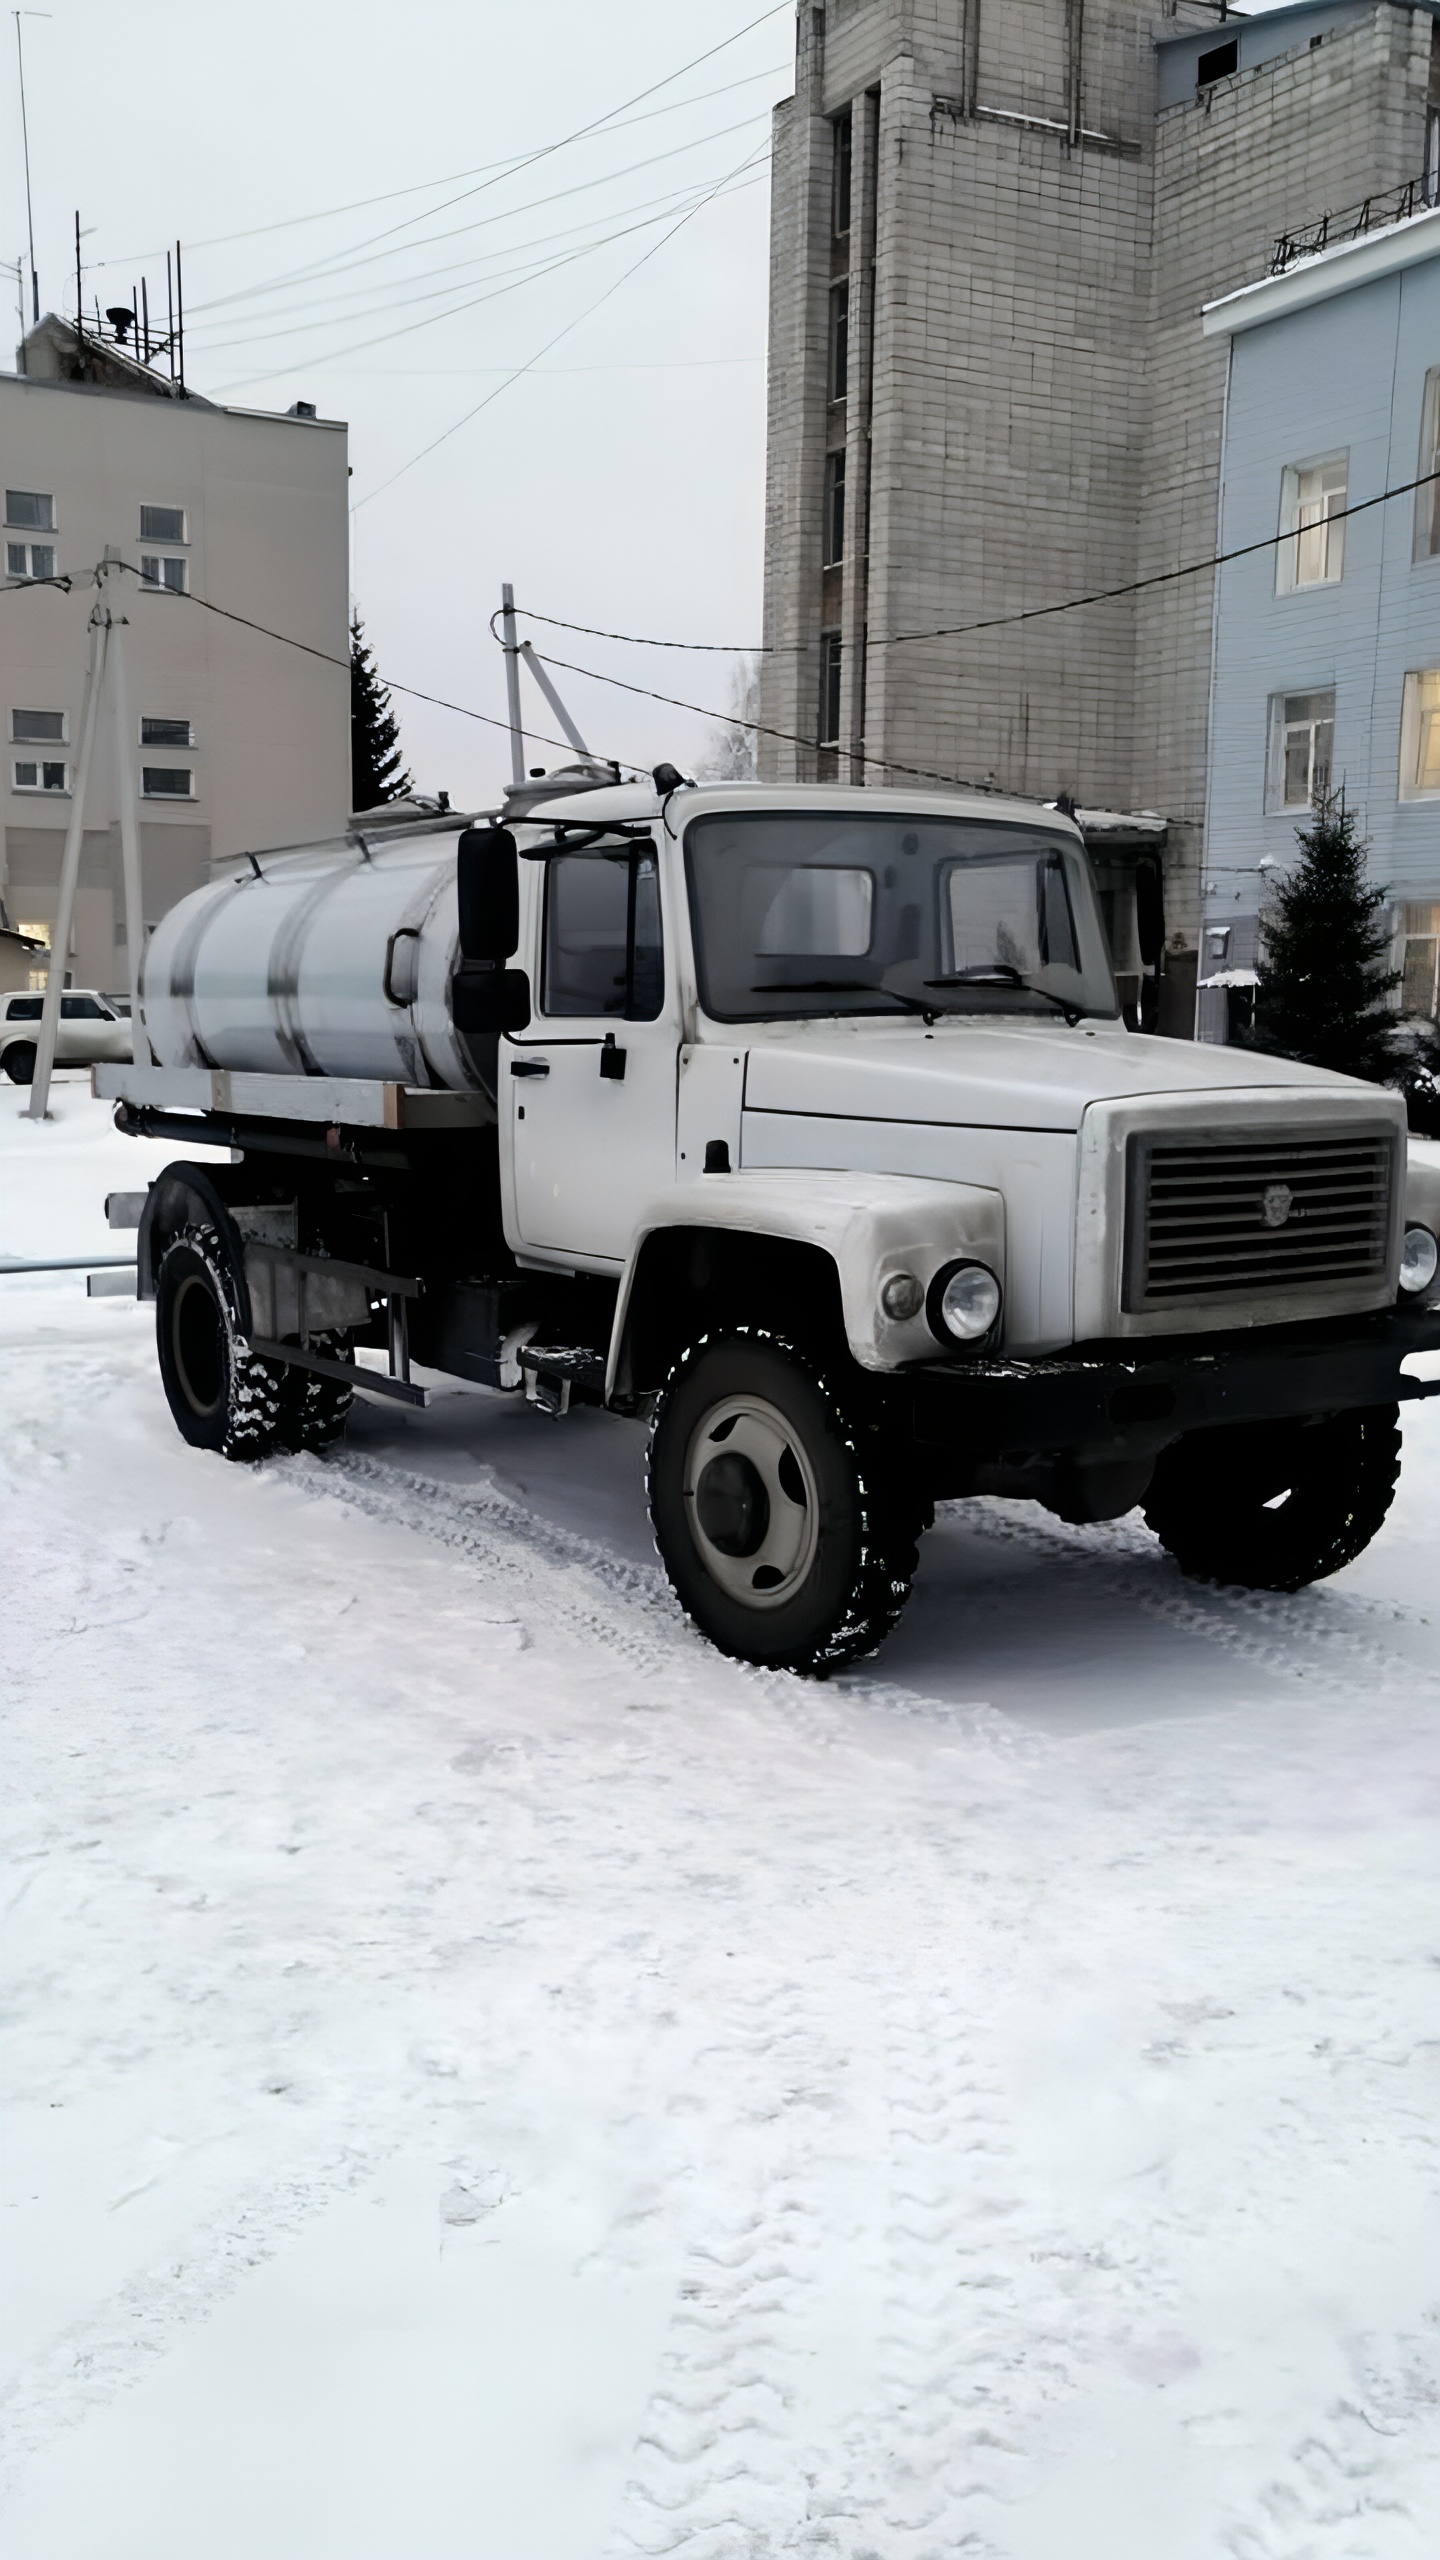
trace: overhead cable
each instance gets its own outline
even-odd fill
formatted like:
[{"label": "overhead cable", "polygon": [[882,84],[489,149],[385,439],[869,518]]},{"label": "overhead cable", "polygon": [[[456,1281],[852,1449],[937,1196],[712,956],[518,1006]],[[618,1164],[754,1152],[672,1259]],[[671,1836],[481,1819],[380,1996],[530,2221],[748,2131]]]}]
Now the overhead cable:
[{"label": "overhead cable", "polygon": [[758,154],[752,154],[688,211],[592,302],[483,398],[379,484],[355,502],[354,513],[371,502],[469,423],[518,381],[607,302],[697,214],[735,180],[741,178]]},{"label": "overhead cable", "polygon": [[[887,647],[989,631],[1074,611],[1187,578],[1299,539],[1299,529],[1294,528],[1100,591],[956,625],[870,637],[866,641],[866,658]],[[714,644],[679,642],[582,625],[517,605],[516,613],[551,627],[637,646],[667,650],[754,656],[800,654],[812,644]],[[1410,495],[1440,478],[1440,471],[1431,471],[1331,513],[1326,522],[1333,524],[1403,496]]]}]

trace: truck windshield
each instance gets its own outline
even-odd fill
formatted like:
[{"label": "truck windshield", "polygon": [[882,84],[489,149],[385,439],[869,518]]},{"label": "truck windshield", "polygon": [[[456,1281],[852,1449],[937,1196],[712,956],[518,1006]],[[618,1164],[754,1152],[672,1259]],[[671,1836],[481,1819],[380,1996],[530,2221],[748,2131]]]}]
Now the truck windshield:
[{"label": "truck windshield", "polygon": [[698,816],[686,833],[687,870],[701,1002],[720,1021],[901,1012],[1119,1015],[1116,990],[1087,860],[1075,845],[1043,827],[953,818],[755,811]]}]

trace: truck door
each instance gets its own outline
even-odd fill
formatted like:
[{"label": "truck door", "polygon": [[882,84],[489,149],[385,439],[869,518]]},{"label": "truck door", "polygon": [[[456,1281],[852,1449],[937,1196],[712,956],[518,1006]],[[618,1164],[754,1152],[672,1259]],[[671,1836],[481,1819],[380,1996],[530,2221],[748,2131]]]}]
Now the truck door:
[{"label": "truck door", "polygon": [[557,853],[546,862],[534,1015],[526,1031],[501,1043],[502,1109],[509,1108],[516,1245],[621,1265],[641,1202],[674,1179],[678,1035],[677,992],[667,984],[655,848],[647,839],[608,853]]}]

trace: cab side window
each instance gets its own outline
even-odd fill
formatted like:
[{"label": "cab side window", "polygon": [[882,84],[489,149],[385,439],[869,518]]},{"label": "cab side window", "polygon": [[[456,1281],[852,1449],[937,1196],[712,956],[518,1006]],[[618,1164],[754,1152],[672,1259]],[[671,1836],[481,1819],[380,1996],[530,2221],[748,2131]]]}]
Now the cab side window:
[{"label": "cab side window", "polygon": [[664,980],[657,869],[653,852],[639,850],[611,855],[559,855],[547,867],[542,998],[542,1011],[550,1017],[611,1017],[634,1021],[655,1019],[661,1011]]}]

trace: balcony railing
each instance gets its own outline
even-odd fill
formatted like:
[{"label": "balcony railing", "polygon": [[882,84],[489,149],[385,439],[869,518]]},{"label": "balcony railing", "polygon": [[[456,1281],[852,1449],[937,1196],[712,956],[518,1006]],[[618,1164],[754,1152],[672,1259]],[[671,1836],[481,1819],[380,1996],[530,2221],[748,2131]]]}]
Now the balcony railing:
[{"label": "balcony railing", "polygon": [[1315,222],[1278,238],[1273,245],[1269,265],[1271,276],[1282,274],[1296,262],[1340,243],[1347,242],[1434,208],[1440,201],[1440,178],[1428,170],[1425,176],[1413,178],[1337,212],[1328,211]]}]

